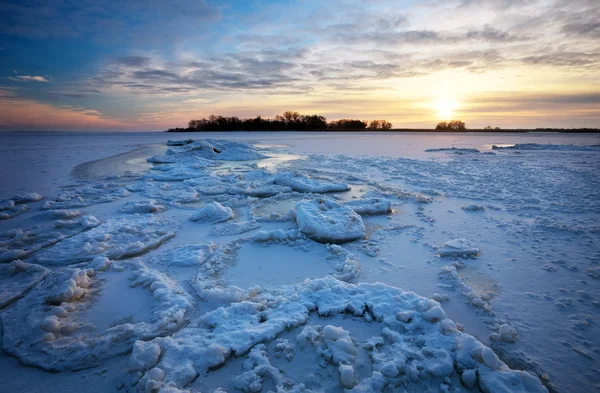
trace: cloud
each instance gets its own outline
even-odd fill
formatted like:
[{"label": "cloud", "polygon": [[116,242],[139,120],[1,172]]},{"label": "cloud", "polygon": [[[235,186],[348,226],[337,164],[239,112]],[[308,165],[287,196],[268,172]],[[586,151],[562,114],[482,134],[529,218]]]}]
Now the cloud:
[{"label": "cloud", "polygon": [[198,98],[192,98],[194,99],[189,99],[182,101],[185,103],[201,104],[205,104],[212,103],[213,101],[208,99]]},{"label": "cloud", "polygon": [[120,57],[116,59],[115,58],[116,63],[121,64],[127,66],[136,67],[147,66],[150,62],[151,60],[152,59],[146,56],[123,56],[125,57]]},{"label": "cloud", "polygon": [[10,80],[16,81],[20,81],[31,82],[31,81],[48,83],[50,81],[44,77],[40,76],[36,76],[22,75],[23,76],[9,77]]},{"label": "cloud", "polygon": [[143,41],[153,41],[172,38],[187,33],[183,26],[196,26],[201,23],[217,19],[220,12],[218,7],[211,5],[205,0],[175,0],[167,2],[160,0],[108,0],[100,2],[93,0],[82,0],[75,2],[67,2],[60,0],[31,0],[26,2],[15,0],[0,1],[0,34],[31,38],[78,38],[89,36],[104,42],[120,42],[132,40]]},{"label": "cloud", "polygon": [[5,90],[0,90],[0,129],[13,130],[88,130],[115,129],[131,129],[132,125],[115,119],[107,118],[101,113],[97,111],[78,107],[58,107],[33,100],[20,98],[12,92]]}]

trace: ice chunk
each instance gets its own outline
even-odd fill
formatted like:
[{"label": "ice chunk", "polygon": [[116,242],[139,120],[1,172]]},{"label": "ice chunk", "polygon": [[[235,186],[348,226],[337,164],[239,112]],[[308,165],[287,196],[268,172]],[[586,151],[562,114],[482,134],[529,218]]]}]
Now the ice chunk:
[{"label": "ice chunk", "polygon": [[139,182],[134,184],[127,186],[128,191],[138,192],[149,198],[157,198],[169,201],[186,202],[198,201],[200,195],[197,190],[190,186],[184,184],[178,183],[152,182]]},{"label": "ice chunk", "polygon": [[198,210],[190,219],[192,221],[198,222],[217,223],[221,223],[229,220],[234,218],[234,214],[233,210],[229,207],[223,207],[220,203],[216,202],[212,202]]},{"label": "ice chunk", "polygon": [[121,212],[128,213],[156,213],[164,211],[165,207],[159,204],[154,200],[148,200],[146,201],[130,201],[126,203],[120,210]]},{"label": "ice chunk", "polygon": [[206,244],[191,244],[176,248],[166,251],[151,259],[152,263],[165,266],[199,266],[203,264],[212,256],[213,256],[217,248],[217,245],[211,242]]},{"label": "ice chunk", "polygon": [[0,285],[0,309],[4,308],[20,298],[48,275],[50,271],[42,266],[26,263],[19,260],[15,260],[9,264],[4,264],[0,265],[0,281],[3,285]]},{"label": "ice chunk", "polygon": [[439,250],[440,257],[449,257],[472,256],[476,256],[480,250],[472,241],[462,238],[447,241]]},{"label": "ice chunk", "polygon": [[475,204],[471,204],[461,207],[462,210],[475,212],[478,211],[485,211],[485,207],[481,205]]},{"label": "ice chunk", "polygon": [[243,222],[235,221],[227,222],[215,225],[211,235],[220,236],[226,236],[237,235],[251,231],[260,228],[261,225],[254,220],[250,221],[241,221]]},{"label": "ice chunk", "polygon": [[119,184],[111,183],[102,183],[97,185],[78,187],[62,191],[57,197],[51,200],[47,200],[41,208],[47,210],[54,209],[71,209],[89,206],[94,204],[112,202],[131,194]]},{"label": "ice chunk", "polygon": [[147,370],[155,366],[158,362],[161,351],[160,348],[156,343],[143,341],[138,340],[134,343],[132,352],[130,356],[129,362],[131,370]]},{"label": "ice chunk", "polygon": [[[93,216],[85,216],[78,219],[68,220],[59,220],[48,222],[40,221],[32,227],[26,230],[18,229],[10,230],[0,235],[0,263],[7,262],[17,259],[24,259],[40,250],[51,246],[63,240],[73,236],[87,229],[100,225],[100,221]],[[72,211],[53,211],[54,213],[61,212],[60,214],[43,214],[35,217],[46,218],[47,216],[54,217],[67,217],[78,216]]]},{"label": "ice chunk", "polygon": [[344,205],[349,207],[357,213],[361,215],[369,215],[388,214],[392,213],[391,201],[387,199],[379,198],[370,198],[366,199],[362,199],[352,200],[344,203]]},{"label": "ice chunk", "polygon": [[350,190],[350,187],[344,183],[335,183],[325,180],[311,179],[304,175],[298,172],[282,172],[275,177],[274,182],[277,184],[290,187],[294,191],[305,193],[320,193],[341,192]]},{"label": "ice chunk", "polygon": [[111,219],[92,229],[64,240],[53,247],[37,254],[35,258],[39,263],[51,265],[67,265],[91,260],[98,256],[105,256],[111,259],[122,259],[140,255],[159,246],[175,235],[176,226],[173,222],[150,216],[124,216]]},{"label": "ice chunk", "polygon": [[[279,370],[271,368],[266,355],[266,347],[261,344],[275,339],[281,333],[306,323],[312,311],[324,317],[350,313],[362,320],[366,314],[371,317],[369,324],[380,323],[381,335],[372,337],[364,346],[372,360],[372,375],[357,377],[355,367],[357,348],[350,335],[352,331],[340,326],[328,325],[323,328],[318,325],[306,326],[295,340],[300,345],[314,345],[322,358],[336,366],[340,375],[341,386],[360,392],[379,391],[401,374],[407,381],[452,384],[458,380],[451,378],[456,370],[466,370],[462,381],[466,385],[473,384],[473,375],[468,370],[477,370],[485,374],[487,391],[511,391],[513,384],[519,391],[519,385],[529,388],[534,392],[543,392],[540,381],[532,376],[511,370],[488,348],[471,336],[451,327],[451,320],[434,318],[427,322],[426,313],[439,307],[436,302],[402,290],[381,284],[348,284],[329,277],[322,279],[308,280],[300,286],[280,288],[251,295],[244,301],[216,309],[202,316],[196,324],[189,325],[175,335],[152,340],[162,349],[158,364],[134,374],[134,385],[138,379],[143,384],[151,378],[152,369],[156,367],[163,371],[161,386],[183,389],[199,375],[224,364],[228,358],[250,352],[243,364],[244,373],[237,378],[235,384],[238,389],[250,391],[262,389],[263,378],[269,375],[275,386],[279,385],[280,377]],[[398,321],[396,314],[412,312],[413,318],[404,322]],[[454,390],[460,390],[460,385],[455,385]]]},{"label": "ice chunk", "polygon": [[21,194],[13,197],[12,200],[17,204],[21,204],[25,203],[36,202],[41,200],[45,198],[41,195],[35,192],[30,192],[32,193]]},{"label": "ice chunk", "polygon": [[[129,272],[119,272],[116,268],[105,272],[97,272],[92,269],[77,269],[65,268],[50,273],[47,278],[30,291],[19,301],[4,311],[3,316],[4,336],[3,349],[24,364],[38,367],[50,371],[62,371],[89,368],[100,364],[106,359],[129,352],[137,340],[147,340],[172,333],[188,322],[188,313],[194,306],[193,299],[179,286],[163,274],[148,268],[139,261],[128,262]],[[118,305],[113,305],[113,309],[120,309],[129,302],[128,296],[139,297],[137,291],[147,292],[149,301],[144,307],[150,312],[143,320],[134,321],[130,318],[119,320],[107,327],[98,328],[93,321],[96,312],[106,312],[106,310],[96,310],[103,296],[117,296],[124,300]],[[156,344],[139,342],[134,348],[132,366],[145,370],[156,362],[160,353]],[[128,289],[117,294],[103,294],[103,286],[123,276]]]},{"label": "ice chunk", "polygon": [[354,369],[352,365],[342,364],[340,364],[339,369],[340,377],[342,385],[345,389],[351,389],[354,385],[354,375],[355,377]]},{"label": "ice chunk", "polygon": [[426,149],[425,152],[445,152],[451,154],[464,154],[475,153],[479,153],[481,152],[477,149],[471,148],[460,148],[453,147],[449,148],[440,148]]},{"label": "ice chunk", "polygon": [[296,205],[296,221],[301,232],[310,238],[316,241],[326,243],[342,243],[364,238],[366,234],[366,228],[360,216],[349,207],[343,206],[331,200],[325,199],[317,199],[315,200],[298,202]]}]

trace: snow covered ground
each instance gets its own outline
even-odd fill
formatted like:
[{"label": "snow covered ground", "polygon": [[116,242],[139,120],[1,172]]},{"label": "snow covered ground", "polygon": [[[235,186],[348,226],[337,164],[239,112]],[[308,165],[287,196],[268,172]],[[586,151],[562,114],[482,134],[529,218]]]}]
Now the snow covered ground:
[{"label": "snow covered ground", "polygon": [[2,133],[0,169],[0,312],[3,353],[0,357],[0,386],[9,391],[52,391],[131,392],[397,392],[562,392],[599,391],[600,231],[600,138],[592,135],[529,134],[328,134],[324,133],[132,134]]}]

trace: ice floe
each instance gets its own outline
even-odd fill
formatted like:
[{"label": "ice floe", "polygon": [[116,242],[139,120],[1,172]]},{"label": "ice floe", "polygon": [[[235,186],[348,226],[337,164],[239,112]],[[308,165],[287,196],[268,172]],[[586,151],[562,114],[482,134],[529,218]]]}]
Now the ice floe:
[{"label": "ice floe", "polygon": [[20,258],[23,259],[38,251],[53,245],[76,234],[100,225],[100,221],[96,217],[89,215],[78,217],[82,212],[58,210],[59,211],[50,211],[45,214],[40,215],[40,218],[63,218],[48,222],[41,221],[36,225],[27,229],[13,229],[0,234],[0,263],[7,262]]},{"label": "ice floe", "polygon": [[301,201],[296,204],[296,221],[301,232],[310,238],[316,241],[326,243],[342,243],[364,238],[366,234],[366,228],[360,216],[355,211],[348,207],[339,204],[329,199],[316,199],[308,201]]},{"label": "ice floe", "polygon": [[159,204],[154,200],[149,200],[145,201],[130,201],[124,204],[120,211],[126,213],[158,213],[164,211],[165,207]]},{"label": "ice floe", "polygon": [[72,209],[89,206],[95,204],[112,202],[124,197],[130,195],[130,192],[118,184],[112,183],[103,183],[94,185],[71,188],[63,191],[56,197],[48,200],[43,204],[42,209],[50,210],[65,209]]},{"label": "ice floe", "polygon": [[350,187],[344,183],[336,183],[326,180],[312,179],[299,172],[283,172],[276,175],[274,181],[276,184],[289,187],[295,191],[303,193],[322,193],[341,192],[350,190]]},{"label": "ice floe", "polygon": [[51,271],[39,265],[25,263],[20,260],[15,260],[9,264],[4,264],[0,265],[0,280],[2,284],[0,288],[0,309],[4,308],[21,297],[49,274]]},{"label": "ice floe", "polygon": [[357,213],[361,215],[369,215],[388,214],[392,213],[392,205],[390,200],[381,198],[370,198],[366,199],[358,199],[349,201],[344,203],[344,206],[348,206]]},{"label": "ice floe", "polygon": [[[132,372],[132,387],[139,391],[152,389],[176,392],[187,390],[190,383],[226,363],[230,357],[250,353],[240,376],[233,378],[235,387],[244,391],[258,391],[265,377],[272,378],[276,385],[283,384],[293,386],[301,382],[289,380],[268,361],[264,344],[275,339],[285,331],[307,324],[312,313],[316,313],[323,318],[346,312],[360,318],[367,316],[380,326],[380,334],[372,337],[365,346],[373,363],[371,375],[358,377],[354,370],[357,365],[356,348],[352,331],[331,324],[320,330],[307,326],[300,336],[308,338],[319,347],[325,361],[338,369],[339,385],[357,392],[374,392],[420,381],[437,382],[438,386],[446,385],[446,389],[460,388],[460,376],[466,373],[464,380],[474,382],[485,391],[546,392],[539,379],[525,372],[512,370],[497,357],[494,352],[473,337],[459,331],[454,323],[446,318],[438,303],[409,292],[379,284],[347,284],[331,278],[308,281],[300,287],[272,293],[265,292],[257,294],[251,299],[220,308],[206,314],[194,323],[170,337],[161,337],[139,345],[153,355],[143,355],[135,351],[131,358],[136,370]],[[150,361],[139,361],[140,356]],[[160,374],[155,379],[152,374]]]},{"label": "ice floe", "polygon": [[207,205],[199,209],[190,219],[192,221],[199,222],[214,223],[212,224],[221,223],[232,219],[236,216],[233,211],[230,207],[226,207],[217,202],[212,202]]},{"label": "ice floe", "polygon": [[159,246],[166,241],[174,236],[177,228],[176,224],[170,221],[150,216],[124,216],[110,219],[95,228],[64,240],[53,247],[35,255],[36,262],[46,265],[67,265],[91,260],[98,256],[105,256],[111,259],[122,259],[140,255]]},{"label": "ice floe", "polygon": [[439,255],[442,257],[461,257],[474,256],[478,255],[480,251],[478,247],[471,241],[467,239],[462,238],[458,238],[445,242],[439,250]]},{"label": "ice floe", "polygon": [[[149,269],[139,261],[130,263],[127,268],[116,269],[115,265],[107,264],[106,258],[99,257],[93,265],[101,267],[100,272],[93,269],[67,268],[53,272],[39,285],[27,293],[24,298],[1,314],[4,330],[3,350],[17,357],[24,364],[38,367],[50,371],[78,370],[95,366],[114,356],[130,352],[135,340],[149,340],[161,335],[172,333],[187,322],[187,314],[193,307],[193,300],[184,290],[163,274]],[[96,312],[108,312],[98,309],[103,297],[112,297],[110,314],[114,315],[116,311],[126,306],[128,291],[136,291],[135,287],[147,293],[149,303],[144,305],[148,310],[148,317],[138,321],[128,318],[101,329],[90,321]],[[128,287],[134,289],[120,288],[120,293],[108,293],[102,288],[118,280],[118,276],[128,279]],[[131,296],[140,296],[136,292]]]}]

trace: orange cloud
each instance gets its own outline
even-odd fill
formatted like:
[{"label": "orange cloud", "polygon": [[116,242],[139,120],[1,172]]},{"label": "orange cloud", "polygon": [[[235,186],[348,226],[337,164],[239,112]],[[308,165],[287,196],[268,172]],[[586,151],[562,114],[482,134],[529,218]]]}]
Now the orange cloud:
[{"label": "orange cloud", "polygon": [[0,128],[12,130],[79,130],[132,129],[132,124],[113,119],[103,117],[101,113],[97,111],[70,107],[61,108],[31,100],[19,98],[14,96],[9,92],[0,90]]}]

